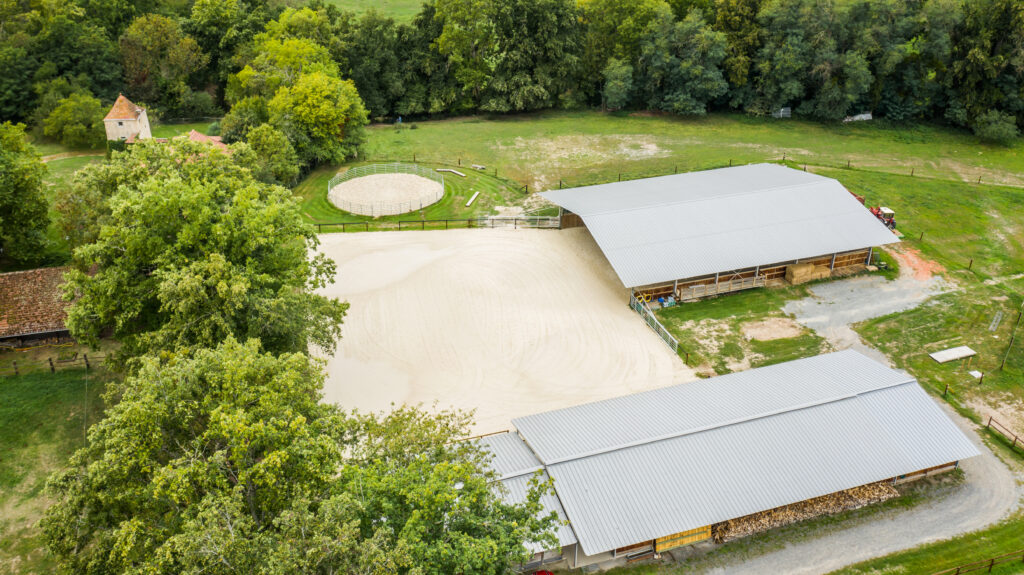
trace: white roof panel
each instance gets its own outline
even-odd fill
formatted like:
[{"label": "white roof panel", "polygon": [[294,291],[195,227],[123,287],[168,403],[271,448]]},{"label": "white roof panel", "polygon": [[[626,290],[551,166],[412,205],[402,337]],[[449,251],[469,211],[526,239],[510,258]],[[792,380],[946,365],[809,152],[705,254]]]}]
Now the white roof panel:
[{"label": "white roof panel", "polygon": [[540,195],[580,216],[625,286],[633,287],[899,242],[897,238],[836,180],[773,164],[758,164],[546,192]]},{"label": "white roof panel", "polygon": [[500,480],[526,474],[531,474],[542,468],[541,463],[516,433],[507,432],[486,436],[474,440],[481,448],[492,453],[491,466]]}]

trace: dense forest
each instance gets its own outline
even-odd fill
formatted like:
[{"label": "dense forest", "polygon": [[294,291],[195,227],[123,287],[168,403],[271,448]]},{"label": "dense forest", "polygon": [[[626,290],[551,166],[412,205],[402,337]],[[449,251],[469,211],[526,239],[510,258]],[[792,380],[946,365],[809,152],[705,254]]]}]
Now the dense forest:
[{"label": "dense forest", "polygon": [[[962,126],[991,141],[1010,142],[1024,125],[1024,4],[1016,0],[428,0],[411,23],[399,23],[377,13],[353,14],[315,0],[307,5],[277,0],[4,0],[0,12],[0,119],[28,123],[40,132],[77,146],[102,138],[98,120],[120,91],[164,119],[221,116],[225,141],[247,140],[252,129],[269,124],[253,138],[272,148],[286,138],[303,164],[337,160],[353,153],[360,140],[359,127],[369,118],[384,119],[479,112],[504,113],[559,107],[641,108],[683,115],[730,109],[764,116],[786,106],[798,115],[832,122],[863,111],[895,121],[926,120]],[[323,130],[330,124],[347,125],[343,131]]]}]

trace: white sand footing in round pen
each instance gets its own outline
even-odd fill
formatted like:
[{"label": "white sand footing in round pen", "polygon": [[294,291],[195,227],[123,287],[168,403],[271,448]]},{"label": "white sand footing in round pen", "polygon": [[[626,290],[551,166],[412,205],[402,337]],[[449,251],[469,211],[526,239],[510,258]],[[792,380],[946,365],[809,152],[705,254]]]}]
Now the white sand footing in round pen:
[{"label": "white sand footing in round pen", "polygon": [[421,209],[439,201],[444,194],[440,183],[418,175],[399,173],[392,174],[373,174],[355,178],[344,182],[331,189],[328,194],[329,201],[338,208],[351,213],[374,216],[400,214]]}]

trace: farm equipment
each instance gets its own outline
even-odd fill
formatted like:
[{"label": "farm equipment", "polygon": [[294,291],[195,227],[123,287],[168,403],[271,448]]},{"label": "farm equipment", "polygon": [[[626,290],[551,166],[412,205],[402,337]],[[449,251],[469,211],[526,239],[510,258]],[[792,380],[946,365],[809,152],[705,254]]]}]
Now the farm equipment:
[{"label": "farm equipment", "polygon": [[[891,230],[895,232],[896,227],[895,218],[895,213],[892,209],[885,207],[868,207],[872,214]],[[852,192],[850,192],[860,203],[866,205],[865,198]]]},{"label": "farm equipment", "polygon": [[871,207],[870,210],[872,214],[891,230],[895,230],[896,226],[895,217],[895,213],[892,209],[885,207]]}]

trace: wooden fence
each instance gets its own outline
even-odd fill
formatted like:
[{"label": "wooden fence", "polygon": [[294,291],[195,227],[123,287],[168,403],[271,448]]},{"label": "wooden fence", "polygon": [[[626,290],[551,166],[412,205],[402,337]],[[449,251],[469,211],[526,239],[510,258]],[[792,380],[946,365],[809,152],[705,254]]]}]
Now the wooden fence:
[{"label": "wooden fence", "polygon": [[501,228],[560,229],[560,218],[556,216],[522,216],[514,217],[492,216],[475,218],[459,219],[416,220],[343,222],[322,222],[314,224],[317,228],[318,233],[328,232],[340,228],[342,232],[351,231],[424,230],[430,230],[470,228],[486,228],[490,229]]},{"label": "wooden fence", "polygon": [[986,428],[991,430],[998,435],[1002,437],[1007,441],[1010,442],[1011,449],[1024,451],[1024,439],[1021,438],[1015,433],[1004,425],[990,417],[986,426]]},{"label": "wooden fence", "polygon": [[994,567],[1000,565],[1010,563],[1024,563],[1024,549],[987,559],[966,564],[934,573],[933,575],[959,575],[972,572],[983,571],[991,573]]},{"label": "wooden fence", "polygon": [[58,370],[83,367],[88,370],[102,366],[106,356],[95,354],[91,356],[84,353],[80,355],[76,353],[73,357],[69,358],[50,357],[42,360],[22,361],[12,360],[10,365],[0,366],[0,377],[20,376],[29,373],[54,373]]}]

